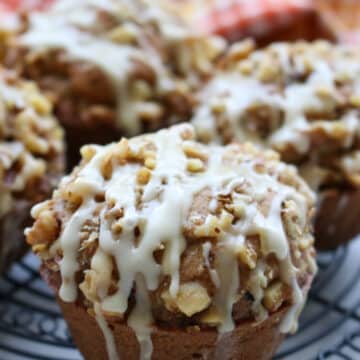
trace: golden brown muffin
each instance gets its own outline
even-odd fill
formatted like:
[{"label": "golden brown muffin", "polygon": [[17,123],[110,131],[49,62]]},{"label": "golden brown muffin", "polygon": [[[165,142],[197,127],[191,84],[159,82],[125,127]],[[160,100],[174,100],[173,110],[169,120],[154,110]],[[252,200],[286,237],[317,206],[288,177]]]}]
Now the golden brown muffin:
[{"label": "golden brown muffin", "polygon": [[22,254],[26,248],[23,233],[24,229],[29,223],[31,207],[37,202],[45,200],[50,194],[63,170],[63,132],[52,115],[50,103],[41,95],[34,83],[22,81],[11,73],[0,70],[0,211],[0,273],[9,265],[11,261]]},{"label": "golden brown muffin", "polygon": [[[83,161],[61,184],[52,199],[33,208],[34,226],[27,230],[27,240],[42,260],[42,275],[55,291],[76,342],[86,359],[140,359],[190,359],[204,356],[208,359],[270,359],[285,333],[296,329],[297,320],[316,269],[310,218],[313,211],[313,194],[297,173],[295,168],[279,162],[278,155],[271,151],[259,151],[249,144],[235,144],[224,147],[203,145],[194,141],[194,129],[189,125],[180,125],[169,129],[103,146],[90,145],[82,148]],[[254,348],[260,340],[263,346]]]},{"label": "golden brown muffin", "polygon": [[67,132],[70,156],[78,161],[80,145],[88,143],[105,143],[120,138],[120,135],[135,135],[188,119],[192,111],[193,93],[211,73],[213,63],[226,44],[219,37],[207,37],[196,34],[178,16],[156,1],[140,0],[133,1],[117,0],[107,0],[100,2],[88,0],[78,2],[71,0],[58,0],[48,11],[29,14],[27,30],[10,45],[7,55],[6,63],[11,67],[16,67],[23,75],[36,81],[39,85],[54,101],[56,114]]},{"label": "golden brown muffin", "polygon": [[350,239],[360,231],[358,219],[360,215],[360,203],[355,200],[359,197],[360,185],[360,52],[356,49],[334,45],[325,42],[305,43],[301,42],[293,44],[281,43],[272,45],[263,50],[254,51],[251,41],[235,44],[230,50],[218,73],[203,91],[193,121],[201,141],[227,143],[233,140],[242,141],[251,141],[263,148],[270,148],[279,152],[283,161],[297,165],[302,176],[319,196],[319,210],[315,225],[315,237],[318,248],[331,248]]}]

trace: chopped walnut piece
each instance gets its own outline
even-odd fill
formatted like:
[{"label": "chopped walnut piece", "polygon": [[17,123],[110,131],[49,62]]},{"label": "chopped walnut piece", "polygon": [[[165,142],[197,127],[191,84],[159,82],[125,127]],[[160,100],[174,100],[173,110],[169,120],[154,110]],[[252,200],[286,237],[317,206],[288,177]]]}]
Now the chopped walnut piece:
[{"label": "chopped walnut piece", "polygon": [[96,151],[94,147],[90,145],[85,145],[87,146],[83,146],[80,151],[81,151],[81,155],[84,161],[87,162],[91,160],[94,156],[96,153]]},{"label": "chopped walnut piece", "polygon": [[254,269],[256,266],[257,256],[258,258],[257,254],[252,247],[244,246],[243,246],[239,249],[238,254],[238,255],[240,262],[247,266],[250,270]]},{"label": "chopped walnut piece", "polygon": [[155,159],[151,157],[147,157],[145,160],[144,164],[147,168],[151,170],[155,169],[156,165],[156,161]]},{"label": "chopped walnut piece", "polygon": [[186,316],[190,317],[206,309],[210,305],[211,299],[208,294],[206,289],[198,283],[194,282],[189,282],[181,285],[179,289],[178,293],[175,298],[171,296],[168,290],[165,290],[161,295],[161,297],[164,302],[167,309],[172,312],[179,311],[186,315]]},{"label": "chopped walnut piece", "polygon": [[199,159],[203,161],[206,161],[207,157],[206,153],[204,153],[199,146],[197,146],[193,143],[184,143],[183,148],[184,151],[187,156],[191,158],[195,158]]},{"label": "chopped walnut piece", "polygon": [[193,158],[195,159],[192,159],[188,160],[187,165],[187,170],[193,173],[200,172],[204,171],[205,170],[204,163],[199,159]]},{"label": "chopped walnut piece", "polygon": [[248,39],[231,45],[226,55],[226,61],[233,62],[235,62],[246,58],[254,51],[255,47],[255,43],[252,39]]},{"label": "chopped walnut piece", "polygon": [[283,283],[279,282],[276,282],[272,284],[266,289],[265,289],[263,301],[263,303],[267,310],[272,313],[278,310],[284,302],[284,301],[288,299],[288,295],[290,291],[289,287]]},{"label": "chopped walnut piece", "polygon": [[210,305],[211,299],[208,294],[206,289],[198,283],[194,282],[190,282],[181,285],[178,293],[174,301],[178,309],[187,316],[190,317],[195,314],[203,311]]},{"label": "chopped walnut piece", "polygon": [[27,232],[27,240],[30,245],[37,245],[41,244],[50,245],[54,240],[58,234],[59,230],[59,225],[51,210],[46,210],[41,212],[41,215],[36,221],[33,228]]},{"label": "chopped walnut piece", "polygon": [[151,171],[146,167],[141,167],[137,174],[137,182],[141,185],[146,185],[149,181],[151,177]]},{"label": "chopped walnut piece", "polygon": [[221,324],[222,319],[218,310],[213,306],[211,306],[201,317],[201,322],[207,325],[212,326],[217,326],[220,324]]},{"label": "chopped walnut piece", "polygon": [[137,39],[136,35],[136,29],[130,27],[130,26],[122,25],[124,26],[119,26],[111,30],[108,34],[108,38],[112,41],[122,44],[128,44],[135,43]]}]

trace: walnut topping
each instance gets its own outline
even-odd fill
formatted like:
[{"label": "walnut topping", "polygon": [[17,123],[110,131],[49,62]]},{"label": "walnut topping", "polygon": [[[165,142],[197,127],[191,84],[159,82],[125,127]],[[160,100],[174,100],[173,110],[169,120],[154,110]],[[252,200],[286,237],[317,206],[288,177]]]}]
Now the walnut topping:
[{"label": "walnut topping", "polygon": [[190,159],[187,164],[187,170],[194,173],[204,171],[204,163],[199,159]]},{"label": "walnut topping", "polygon": [[255,44],[253,40],[249,39],[244,41],[233,44],[229,49],[226,55],[226,61],[233,62],[241,60],[245,58],[253,52],[255,48]]},{"label": "walnut topping", "polygon": [[244,264],[251,270],[255,268],[256,267],[257,255],[253,248],[245,246],[242,246],[238,253],[239,260]]},{"label": "walnut topping", "polygon": [[149,157],[147,159],[146,157],[144,164],[148,169],[153,170],[156,166],[156,160],[154,158],[150,157]]},{"label": "walnut topping", "polygon": [[230,213],[226,211],[222,211],[219,218],[213,215],[208,215],[204,223],[198,226],[195,230],[194,234],[198,237],[217,237],[222,231],[226,232],[231,225],[234,218]]},{"label": "walnut topping", "polygon": [[218,311],[215,307],[210,307],[201,317],[201,322],[210,326],[218,326],[221,322],[222,320],[220,315]]},{"label": "walnut topping", "polygon": [[81,155],[84,161],[87,162],[91,160],[96,153],[96,151],[94,147],[90,145],[86,145],[88,146],[83,146],[80,151],[81,153]]},{"label": "walnut topping", "polygon": [[138,171],[137,176],[137,182],[141,185],[146,185],[149,181],[151,176],[151,172],[147,167],[143,167]]},{"label": "walnut topping", "polygon": [[[27,240],[29,244],[36,246],[33,252],[38,252],[39,249],[43,250],[55,239],[58,234],[59,228],[58,223],[55,218],[53,213],[49,210],[41,211],[41,217],[38,218],[34,230],[27,233]],[[39,248],[38,245],[43,245]]]},{"label": "walnut topping", "polygon": [[197,146],[193,143],[185,142],[187,143],[184,143],[183,149],[186,155],[191,158],[195,158],[204,161],[206,161],[207,157],[206,153],[205,153]]}]

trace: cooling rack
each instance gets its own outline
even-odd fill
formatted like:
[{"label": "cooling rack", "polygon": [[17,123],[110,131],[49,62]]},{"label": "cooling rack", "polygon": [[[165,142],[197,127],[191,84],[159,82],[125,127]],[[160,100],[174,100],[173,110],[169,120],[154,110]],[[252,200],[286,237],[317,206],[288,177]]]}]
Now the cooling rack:
[{"label": "cooling rack", "polygon": [[[319,272],[309,297],[309,300],[300,320],[299,330],[297,334],[287,339],[277,353],[274,360],[360,360],[360,238],[346,247],[342,247],[334,252],[321,253],[318,258]],[[81,356],[75,348],[65,323],[49,289],[39,278],[37,260],[34,255],[29,255],[14,266],[0,281],[0,360],[80,360]]]}]

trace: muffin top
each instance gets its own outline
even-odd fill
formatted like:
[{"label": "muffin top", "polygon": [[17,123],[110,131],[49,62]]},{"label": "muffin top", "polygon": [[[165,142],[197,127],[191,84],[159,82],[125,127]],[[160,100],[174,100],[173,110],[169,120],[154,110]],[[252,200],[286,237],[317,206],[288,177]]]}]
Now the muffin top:
[{"label": "muffin top", "polygon": [[227,143],[232,140],[249,140],[263,147],[275,149],[280,152],[282,160],[298,165],[301,173],[314,190],[334,186],[359,187],[360,180],[360,53],[357,49],[321,42],[308,43],[300,42],[292,44],[280,43],[255,51],[252,43],[248,41],[236,44],[229,50],[220,70],[200,95],[199,104],[192,121],[198,133],[199,139],[206,142],[214,142]]},{"label": "muffin top", "polygon": [[[46,53],[60,64],[54,72],[61,72],[67,62],[71,61],[78,65],[70,71],[77,74],[71,75],[74,87],[78,92],[96,101],[100,100],[105,103],[117,102],[116,125],[127,134],[135,135],[141,132],[143,125],[159,122],[166,111],[160,101],[172,102],[173,107],[182,106],[172,99],[181,97],[182,101],[191,103],[193,89],[199,86],[200,80],[211,72],[213,61],[224,48],[224,41],[216,37],[206,37],[196,33],[161,1],[135,0],[136,1],[114,0],[95,1],[91,0],[74,1],[70,0],[59,0],[46,12],[30,14],[28,28],[17,40],[17,44],[31,50],[25,61],[37,63],[37,69],[32,72],[41,72],[43,60],[36,62],[37,57],[42,59]],[[108,81],[99,88],[99,82],[104,82],[98,70],[105,74]]]},{"label": "muffin top", "polygon": [[0,218],[12,210],[17,202],[24,201],[31,204],[43,200],[55,185],[55,181],[61,174],[63,170],[63,133],[51,113],[51,105],[47,99],[41,95],[34,83],[21,80],[12,73],[1,69],[0,74],[0,184],[1,188],[0,195]]},{"label": "muffin top", "polygon": [[152,134],[145,135],[105,146],[88,145],[82,148],[83,159],[79,167],[63,180],[52,199],[34,207],[32,213],[36,223],[27,232],[27,240],[43,260],[43,274],[58,292],[63,301],[81,303],[98,316],[125,321],[142,337],[151,324],[168,328],[201,327],[217,327],[220,332],[231,330],[236,323],[247,320],[260,321],[281,308],[289,306],[289,312],[282,327],[285,332],[294,328],[309,285],[316,270],[310,220],[313,209],[313,194],[297,174],[294,167],[279,162],[278,155],[271,151],[261,152],[249,144],[233,144],[225,147],[203,145],[194,141],[195,134],[192,126],[184,124]]}]

